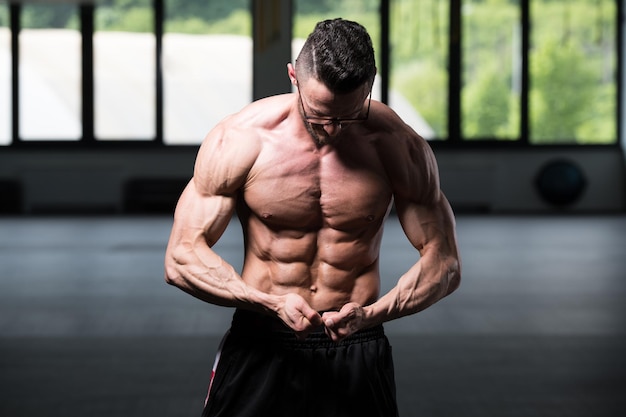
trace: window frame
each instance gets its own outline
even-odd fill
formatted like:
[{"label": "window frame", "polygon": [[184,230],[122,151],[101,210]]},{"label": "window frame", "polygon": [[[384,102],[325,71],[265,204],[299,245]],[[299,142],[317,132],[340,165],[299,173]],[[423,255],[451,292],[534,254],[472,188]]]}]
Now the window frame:
[{"label": "window frame", "polygon": [[[143,149],[158,148],[182,148],[197,147],[199,144],[168,144],[164,142],[163,116],[163,76],[161,64],[164,29],[164,0],[153,0],[156,70],[155,103],[156,117],[155,137],[147,140],[97,140],[94,135],[94,78],[93,55],[94,16],[97,3],[77,3],[80,19],[82,75],[81,95],[82,99],[82,137],[78,140],[22,140],[19,136],[19,43],[21,3],[8,2],[8,6],[11,37],[11,142],[6,145],[0,145],[0,149],[14,149],[33,148],[42,149],[91,148],[96,149],[139,148]],[[621,147],[623,127],[619,120],[622,113],[623,87],[622,77],[623,67],[623,27],[620,17],[625,10],[621,1],[616,0],[616,41],[616,59],[615,80],[616,86],[615,121],[616,141],[609,144],[534,144],[530,142],[529,122],[529,96],[530,10],[530,0],[520,0],[521,52],[520,134],[516,140],[480,139],[465,140],[462,136],[461,126],[462,120],[461,96],[462,88],[462,12],[463,0],[450,0],[449,30],[448,101],[448,137],[429,142],[433,148],[490,149],[524,148],[533,149],[583,149]],[[381,82],[381,101],[388,103],[391,48],[389,34],[391,25],[390,16],[390,0],[380,0],[380,19],[381,35],[379,71]],[[254,9],[254,0],[249,5]]]}]

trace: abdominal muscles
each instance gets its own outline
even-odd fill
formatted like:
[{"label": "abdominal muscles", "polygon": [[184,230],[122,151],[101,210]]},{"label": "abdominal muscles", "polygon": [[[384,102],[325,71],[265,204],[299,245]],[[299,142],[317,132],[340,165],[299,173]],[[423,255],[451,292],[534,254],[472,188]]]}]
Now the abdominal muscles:
[{"label": "abdominal muscles", "polygon": [[368,233],[347,233],[325,228],[319,230],[306,232],[293,230],[277,232],[266,227],[267,225],[252,216],[248,222],[248,237],[242,277],[247,283],[264,292],[275,294],[297,293],[304,297],[315,310],[324,311],[340,309],[346,302],[356,302],[362,305],[370,304],[378,298],[379,289],[378,252],[382,230],[374,231],[373,236]]}]

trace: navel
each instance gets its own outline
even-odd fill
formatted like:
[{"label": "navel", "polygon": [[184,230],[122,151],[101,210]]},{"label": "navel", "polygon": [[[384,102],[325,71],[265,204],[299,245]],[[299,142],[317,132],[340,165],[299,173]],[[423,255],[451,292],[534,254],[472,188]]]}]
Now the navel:
[{"label": "navel", "polygon": [[317,286],[315,285],[311,285],[310,288],[310,292],[312,293],[316,293],[317,291]]},{"label": "navel", "polygon": [[321,196],[321,191],[320,189],[316,187],[309,190],[309,195],[314,198],[318,200]]}]

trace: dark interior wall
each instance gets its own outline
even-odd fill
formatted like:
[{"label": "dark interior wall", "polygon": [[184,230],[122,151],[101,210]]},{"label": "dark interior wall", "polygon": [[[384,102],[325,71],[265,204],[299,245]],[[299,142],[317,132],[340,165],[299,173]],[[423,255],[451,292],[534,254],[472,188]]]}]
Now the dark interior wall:
[{"label": "dark interior wall", "polygon": [[[90,151],[84,150],[4,150],[0,154],[0,211],[18,213],[84,212],[105,213],[148,212],[171,212],[180,192],[192,175],[197,147],[184,148],[109,150]],[[625,206],[625,186],[624,160],[621,148],[576,149],[470,150],[436,149],[441,177],[442,187],[455,209],[462,211],[507,212],[621,212]],[[556,161],[566,161],[579,170],[553,173],[544,180],[546,189],[557,197],[573,197],[568,201],[554,201],[542,194],[537,184],[543,168]]]}]

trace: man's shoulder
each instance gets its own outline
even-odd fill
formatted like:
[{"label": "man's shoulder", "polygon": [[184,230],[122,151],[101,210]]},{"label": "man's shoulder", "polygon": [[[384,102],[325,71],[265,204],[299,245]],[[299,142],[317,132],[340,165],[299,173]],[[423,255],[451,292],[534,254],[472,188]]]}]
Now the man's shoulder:
[{"label": "man's shoulder", "polygon": [[222,122],[227,128],[258,129],[271,129],[288,117],[292,107],[293,97],[291,93],[287,93],[260,99],[250,103],[238,112],[226,118]]},{"label": "man's shoulder", "polygon": [[390,156],[390,162],[394,163],[399,158],[411,162],[416,156],[423,156],[430,151],[430,146],[424,138],[410,126],[391,108],[385,104],[377,102],[375,109],[372,101],[373,112],[371,132],[374,139],[372,142],[380,154]]},{"label": "man's shoulder", "polygon": [[195,175],[205,179],[207,184],[209,178],[220,179],[225,187],[241,186],[245,177],[256,161],[266,142],[267,132],[271,130],[285,118],[291,106],[289,95],[285,94],[262,99],[249,104],[239,112],[225,118],[208,133],[201,145],[196,160]]},{"label": "man's shoulder", "polygon": [[393,186],[396,197],[403,195],[413,196],[418,193],[438,187],[439,177],[437,163],[433,152],[428,142],[406,123],[388,106],[381,103],[375,108],[374,119],[376,133],[374,145],[390,181]]},{"label": "man's shoulder", "polygon": [[253,102],[247,105],[238,112],[228,116],[223,119],[209,131],[203,142],[205,148],[212,143],[219,144],[220,147],[225,147],[232,146],[237,147],[246,144],[251,145],[255,142],[257,142],[264,136],[263,132],[274,128],[289,115],[290,103],[288,94],[284,94],[261,99]]}]

